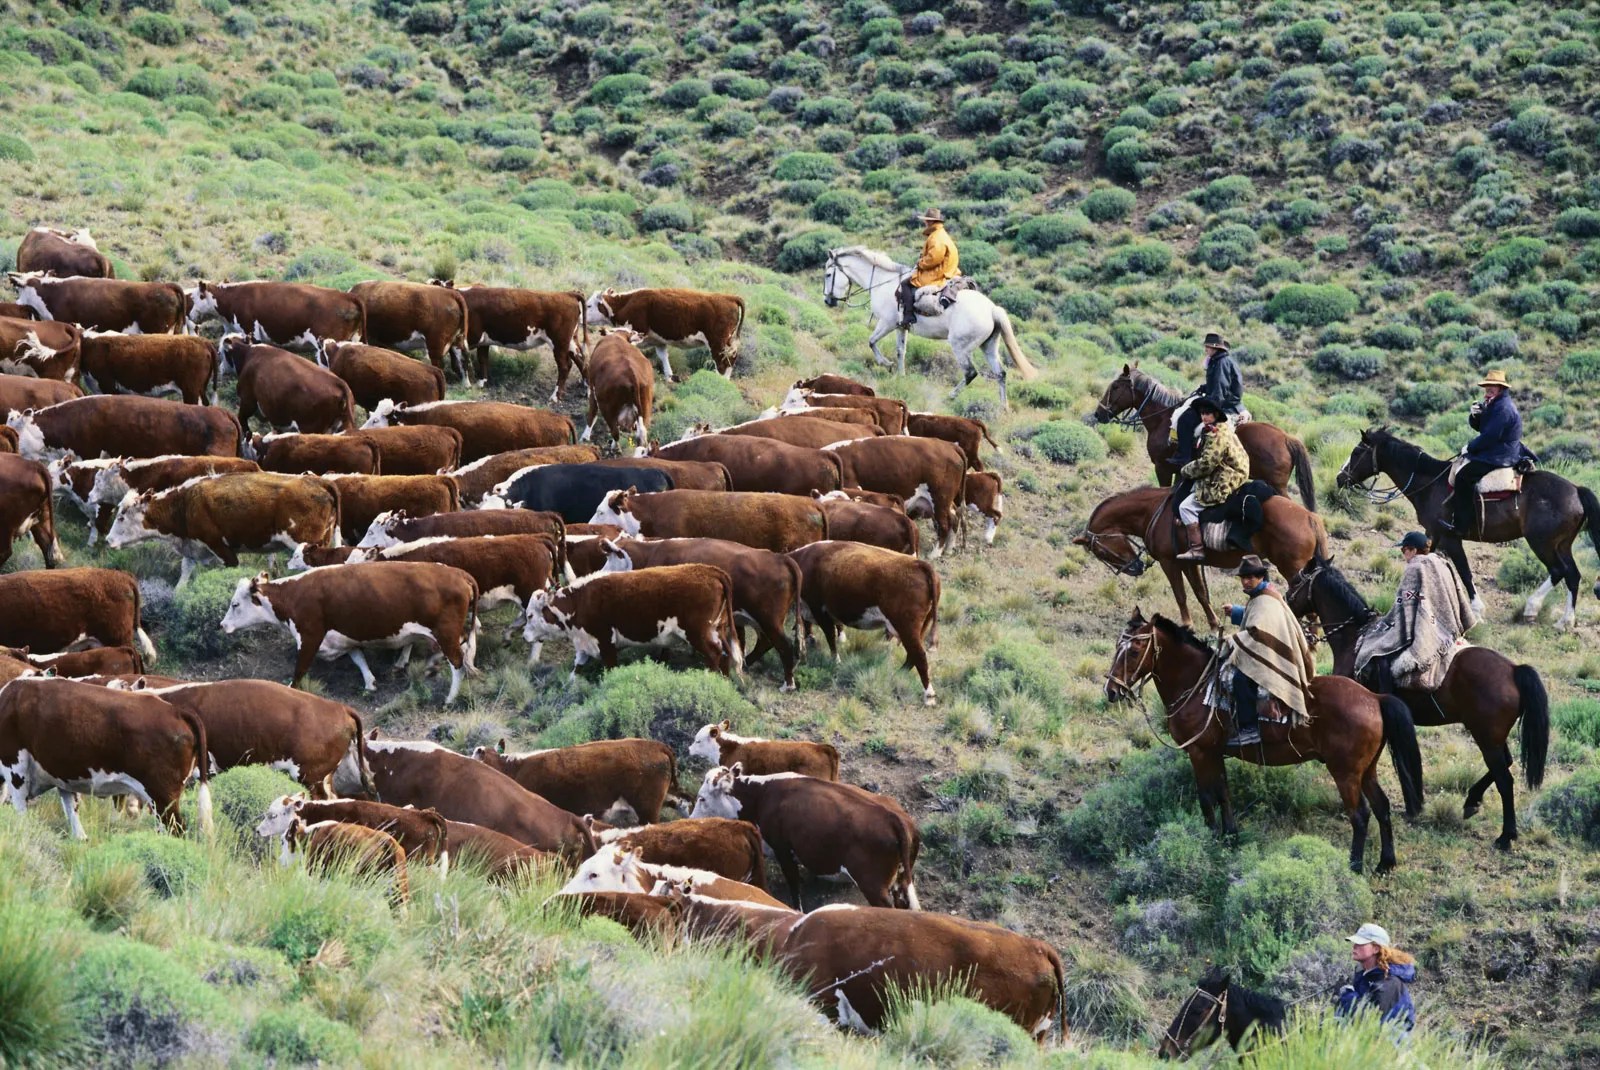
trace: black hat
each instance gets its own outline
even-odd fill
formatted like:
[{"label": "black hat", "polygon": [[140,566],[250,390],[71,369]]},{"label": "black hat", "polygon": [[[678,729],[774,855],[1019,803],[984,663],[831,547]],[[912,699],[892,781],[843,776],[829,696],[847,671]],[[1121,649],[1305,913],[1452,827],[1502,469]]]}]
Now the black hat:
[{"label": "black hat", "polygon": [[1226,351],[1230,350],[1230,346],[1228,342],[1220,332],[1213,331],[1206,334],[1203,343],[1204,347],[1214,348]]},{"label": "black hat", "polygon": [[1397,545],[1397,548],[1407,549],[1407,548],[1425,552],[1429,545],[1429,538],[1421,531],[1409,531]]},{"label": "black hat", "polygon": [[1270,573],[1269,567],[1258,555],[1246,555],[1239,566],[1235,571],[1236,575],[1242,577],[1267,577]]},{"label": "black hat", "polygon": [[1195,400],[1193,407],[1197,414],[1209,411],[1220,417],[1224,414],[1223,409],[1214,402],[1207,398],[1202,397]]}]

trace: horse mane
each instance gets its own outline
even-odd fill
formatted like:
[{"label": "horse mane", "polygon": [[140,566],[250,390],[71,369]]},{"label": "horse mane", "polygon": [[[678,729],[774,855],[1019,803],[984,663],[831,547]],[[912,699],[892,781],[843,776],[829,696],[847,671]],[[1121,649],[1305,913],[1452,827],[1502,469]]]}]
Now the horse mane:
[{"label": "horse mane", "polygon": [[1265,1029],[1282,1029],[1288,1005],[1284,1000],[1230,982],[1228,986],[1228,999],[1230,1007],[1242,1007],[1257,1022]]},{"label": "horse mane", "polygon": [[1176,636],[1180,641],[1189,646],[1208,655],[1215,655],[1215,651],[1209,642],[1199,636],[1191,627],[1180,624],[1158,613],[1151,618],[1151,623],[1162,630]]},{"label": "horse mane", "polygon": [[1387,424],[1367,431],[1367,435],[1375,449],[1387,445],[1408,456],[1413,467],[1424,461],[1429,462],[1436,466],[1448,464],[1428,454],[1420,447],[1397,436]]},{"label": "horse mane", "polygon": [[1332,598],[1346,615],[1345,619],[1370,617],[1375,613],[1370,604],[1339,569],[1317,555],[1311,563],[1311,568],[1321,568],[1322,589],[1325,594]]},{"label": "horse mane", "polygon": [[1148,373],[1136,367],[1131,367],[1129,375],[1130,382],[1136,387],[1146,390],[1150,398],[1160,405],[1174,407],[1182,400],[1182,395],[1177,391],[1167,386]]},{"label": "horse mane", "polygon": [[852,245],[833,250],[834,256],[853,255],[861,257],[877,268],[887,271],[902,272],[909,270],[908,266],[896,262],[886,254],[860,245]]}]

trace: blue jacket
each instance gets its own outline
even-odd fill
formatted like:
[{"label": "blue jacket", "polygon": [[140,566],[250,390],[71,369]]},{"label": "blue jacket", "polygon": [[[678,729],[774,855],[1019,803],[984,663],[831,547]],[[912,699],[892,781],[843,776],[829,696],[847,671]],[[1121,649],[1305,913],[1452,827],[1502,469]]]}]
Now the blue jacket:
[{"label": "blue jacket", "polygon": [[1467,459],[1502,467],[1514,466],[1522,459],[1524,452],[1521,442],[1522,422],[1519,412],[1509,393],[1503,393],[1485,405],[1471,424],[1480,432],[1467,444],[1466,453]]},{"label": "blue jacket", "polygon": [[1337,1017],[1348,1017],[1370,1008],[1379,1009],[1383,1023],[1395,1022],[1408,1032],[1415,1026],[1416,1012],[1410,994],[1410,984],[1416,979],[1417,965],[1395,963],[1386,970],[1379,968],[1363,972],[1358,969],[1352,981],[1340,991],[1336,1013]]},{"label": "blue jacket", "polygon": [[1242,409],[1242,377],[1237,365],[1227,351],[1220,351],[1208,360],[1206,367],[1206,382],[1195,394],[1213,403],[1225,416],[1237,415]]}]

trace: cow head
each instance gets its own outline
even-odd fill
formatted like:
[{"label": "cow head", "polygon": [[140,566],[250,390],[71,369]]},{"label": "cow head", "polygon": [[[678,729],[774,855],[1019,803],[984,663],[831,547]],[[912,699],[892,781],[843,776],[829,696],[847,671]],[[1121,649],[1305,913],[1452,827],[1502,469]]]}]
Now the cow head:
[{"label": "cow head", "polygon": [[548,590],[537,590],[532,594],[525,610],[526,622],[523,633],[525,640],[537,647],[546,639],[561,635],[571,615],[553,603],[554,596]]},{"label": "cow head", "polygon": [[618,490],[607,492],[588,523],[597,524],[609,524],[619,527],[626,535],[637,536],[641,533],[641,525],[632,510],[632,498],[637,488],[631,487],[626,490]]},{"label": "cow head", "polygon": [[483,763],[497,770],[504,771],[506,763],[504,757],[506,740],[501,739],[497,748],[493,748],[482,745],[475,747],[471,755],[472,759]]},{"label": "cow head", "polygon": [[706,773],[690,817],[714,817],[737,819],[743,803],[734,795],[735,781],[743,772],[741,762],[731,767],[715,766]]},{"label": "cow head", "polygon": [[397,411],[404,408],[391,399],[386,398],[379,401],[378,405],[372,410],[367,421],[363,424],[363,428],[378,428],[390,426],[394,419]]},{"label": "cow head", "polygon": [[[59,492],[81,501],[87,501],[87,495],[81,493],[74,477],[78,472],[72,468],[77,462],[77,457],[71,450],[67,450],[59,457],[49,463],[47,468],[53,492]],[[92,485],[89,493],[92,493]]]},{"label": "cow head", "polygon": [[34,272],[7,272],[7,278],[17,291],[17,303],[32,309],[41,319],[48,320],[54,319],[40,294],[41,283],[50,278],[48,272],[36,271]]},{"label": "cow head", "polygon": [[569,894],[585,892],[648,892],[654,883],[654,877],[644,870],[641,851],[614,845],[606,845],[584,860],[573,877],[557,894]]},{"label": "cow head", "polygon": [[6,418],[6,425],[17,433],[19,454],[30,460],[41,461],[46,459],[47,444],[43,433],[33,418],[34,409],[24,410],[11,409]]},{"label": "cow head", "polygon": [[715,765],[721,762],[719,742],[723,734],[731,729],[731,722],[725,719],[723,722],[704,725],[697,733],[688,751],[691,756],[703,758]]},{"label": "cow head", "polygon": [[591,326],[614,326],[614,314],[611,300],[615,295],[615,291],[609,288],[597,292],[590,296],[585,307],[585,320]]},{"label": "cow head", "polygon": [[137,492],[130,490],[122,499],[110,530],[106,536],[106,545],[111,548],[118,549],[160,534],[146,524],[149,505],[154,495],[151,491]]},{"label": "cow head", "polygon": [[239,579],[229,607],[220,623],[223,633],[231,634],[237,631],[268,624],[277,624],[279,620],[267,596],[266,585],[271,581],[268,573],[262,572],[257,577]]},{"label": "cow head", "polygon": [[220,315],[216,285],[200,279],[193,289],[185,292],[188,309],[187,318],[191,324],[197,324],[207,319]]},{"label": "cow head", "polygon": [[390,510],[378,514],[371,523],[367,531],[358,543],[358,548],[375,548],[380,549],[399,544],[400,540],[392,533],[392,529],[405,519],[406,515],[403,510]]},{"label": "cow head", "polygon": [[270,839],[285,836],[298,819],[306,797],[302,794],[281,796],[269,804],[256,830],[259,836]]},{"label": "cow head", "polygon": [[249,338],[242,334],[226,334],[218,344],[219,370],[231,372],[236,375],[241,371],[248,357],[252,344]]},{"label": "cow head", "polygon": [[600,543],[607,556],[600,572],[608,573],[632,571],[634,567],[632,559],[625,549],[619,546],[617,542],[602,537]]}]

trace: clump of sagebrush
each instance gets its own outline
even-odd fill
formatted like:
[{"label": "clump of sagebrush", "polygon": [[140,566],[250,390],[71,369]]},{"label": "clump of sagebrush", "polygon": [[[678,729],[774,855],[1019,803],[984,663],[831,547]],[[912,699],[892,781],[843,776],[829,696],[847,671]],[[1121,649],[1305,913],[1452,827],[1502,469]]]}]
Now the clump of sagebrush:
[{"label": "clump of sagebrush", "polygon": [[1331,934],[1348,928],[1347,918],[1369,916],[1373,896],[1364,879],[1350,872],[1345,854],[1324,840],[1296,835],[1245,869],[1240,878],[1229,887],[1224,906],[1231,956],[1254,981],[1264,980],[1300,943],[1313,936]]}]

